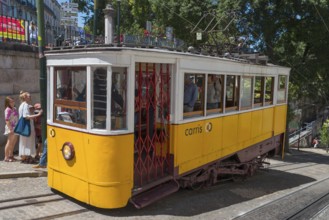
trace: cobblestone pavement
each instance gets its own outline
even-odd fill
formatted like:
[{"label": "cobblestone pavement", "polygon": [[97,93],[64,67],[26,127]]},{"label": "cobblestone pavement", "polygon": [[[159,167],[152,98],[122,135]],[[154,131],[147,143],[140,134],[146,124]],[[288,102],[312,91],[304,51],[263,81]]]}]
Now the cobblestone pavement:
[{"label": "cobblestone pavement", "polygon": [[[47,174],[47,169],[35,169],[31,167],[34,165],[36,164],[24,164],[22,163],[18,160],[14,162],[4,162],[2,159],[0,162],[0,179],[12,178],[19,177],[37,177],[46,176]],[[18,159],[18,157],[15,158]]]},{"label": "cobblestone pavement", "polygon": [[[74,214],[67,216],[59,216],[55,219],[171,219],[231,219],[249,210],[267,202],[272,199],[278,198],[290,192],[327,176],[329,176],[329,154],[323,149],[303,148],[299,151],[292,149],[290,153],[286,154],[284,162],[280,159],[270,160],[271,164],[269,172],[261,172],[243,182],[230,182],[199,191],[181,190],[141,210],[135,209],[130,203],[126,207],[121,209],[109,210],[96,209],[65,197],[65,200],[52,203],[50,206],[36,206],[34,210],[39,211],[33,215],[24,207],[15,209],[14,211],[6,210],[0,210],[0,219],[31,219],[49,215],[56,211],[73,210],[86,210],[83,212]],[[47,169],[33,169],[31,164],[22,164],[18,162],[11,163],[0,161],[0,202],[4,200],[52,193],[47,184]]]}]

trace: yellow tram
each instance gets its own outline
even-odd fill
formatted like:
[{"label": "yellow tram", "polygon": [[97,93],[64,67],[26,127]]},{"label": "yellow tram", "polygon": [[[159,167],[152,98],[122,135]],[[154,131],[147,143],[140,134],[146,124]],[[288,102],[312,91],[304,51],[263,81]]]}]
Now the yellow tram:
[{"label": "yellow tram", "polygon": [[[223,177],[252,175],[257,168],[262,165],[266,156],[277,154],[282,151],[283,147],[286,123],[287,101],[287,88],[290,69],[265,63],[261,64],[252,63],[247,60],[215,57],[157,49],[118,47],[89,47],[84,48],[55,50],[47,51],[48,84],[48,114],[47,118],[48,152],[48,186],[82,202],[101,208],[117,208],[126,206],[129,200],[139,209],[181,188],[205,184],[214,184]],[[187,101],[191,96],[193,101]]]}]

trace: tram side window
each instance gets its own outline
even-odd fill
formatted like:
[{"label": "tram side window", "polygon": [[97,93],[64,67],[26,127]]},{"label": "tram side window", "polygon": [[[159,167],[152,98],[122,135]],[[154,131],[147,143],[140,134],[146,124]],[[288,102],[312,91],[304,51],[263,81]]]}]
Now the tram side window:
[{"label": "tram side window", "polygon": [[273,94],[274,88],[274,77],[266,77],[265,80],[265,105],[272,105],[273,103],[273,96],[274,92]]},{"label": "tram side window", "polygon": [[287,81],[287,77],[282,75],[279,75],[278,90],[277,102],[280,103],[285,102],[286,100],[286,93]]},{"label": "tram side window", "polygon": [[217,113],[222,112],[222,100],[223,82],[223,76],[221,75],[209,74],[207,80],[207,114]]},{"label": "tram side window", "polygon": [[62,67],[60,68],[55,68],[55,78],[54,83],[55,81],[54,115],[54,121],[60,123],[77,127],[85,128],[87,119],[86,114],[86,67]]},{"label": "tram side window", "polygon": [[254,106],[261,106],[263,105],[264,97],[264,77],[256,76],[255,79],[254,96]]},{"label": "tram side window", "polygon": [[199,116],[203,115],[204,109],[204,101],[205,79],[205,75],[203,74],[199,74],[185,73],[184,78],[184,102],[183,104],[184,118],[187,118],[193,116]]},{"label": "tram side window", "polygon": [[93,94],[93,99],[92,104],[93,108],[92,113],[93,111],[93,115],[92,119],[93,123],[92,128],[104,129],[106,128],[106,124],[107,102],[107,69],[105,68],[99,68],[99,67],[94,70],[92,70]]},{"label": "tram side window", "polygon": [[250,109],[252,105],[252,98],[253,80],[252,80],[253,78],[249,76],[244,76],[242,77],[241,90],[241,94],[240,92],[241,100],[241,109]]},{"label": "tram side window", "polygon": [[239,98],[240,77],[241,76],[228,75],[227,74],[226,81],[226,111],[233,111],[238,110]]},{"label": "tram side window", "polygon": [[127,108],[126,104],[127,96],[127,68],[115,67],[113,68],[112,69],[112,76],[111,97],[111,129],[114,130],[119,130],[126,129],[127,127]]}]

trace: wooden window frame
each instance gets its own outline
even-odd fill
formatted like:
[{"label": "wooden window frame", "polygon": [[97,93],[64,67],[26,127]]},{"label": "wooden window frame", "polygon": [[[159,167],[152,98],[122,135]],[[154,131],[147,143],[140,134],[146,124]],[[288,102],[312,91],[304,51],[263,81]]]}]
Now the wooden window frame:
[{"label": "wooden window frame", "polygon": [[[54,70],[54,81],[53,79],[54,87],[55,88],[53,94],[54,99],[53,108],[53,116],[54,122],[65,125],[74,127],[83,128],[87,128],[87,120],[85,124],[81,124],[73,122],[71,123],[60,120],[57,119],[57,112],[56,108],[60,107],[62,108],[66,108],[78,110],[87,111],[87,102],[85,101],[77,101],[71,100],[57,99],[57,71],[64,70],[77,70],[82,71],[80,70],[85,70],[86,84],[87,82],[87,66],[81,66],[77,67],[55,67]],[[87,89],[86,92],[87,94]]]}]

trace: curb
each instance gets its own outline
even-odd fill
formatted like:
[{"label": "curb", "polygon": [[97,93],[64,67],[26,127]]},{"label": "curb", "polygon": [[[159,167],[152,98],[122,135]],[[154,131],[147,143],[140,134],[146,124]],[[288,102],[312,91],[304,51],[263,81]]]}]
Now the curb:
[{"label": "curb", "polygon": [[39,170],[41,171],[33,171],[19,172],[3,173],[0,174],[0,179],[18,178],[27,177],[47,177],[47,173],[46,169],[45,171]]}]

